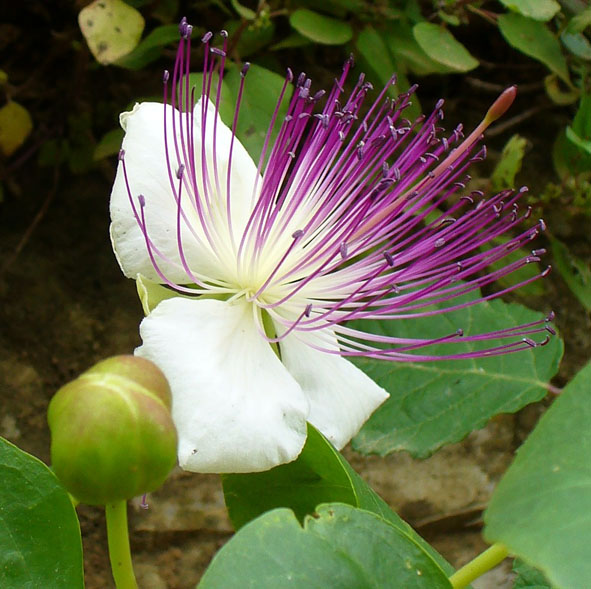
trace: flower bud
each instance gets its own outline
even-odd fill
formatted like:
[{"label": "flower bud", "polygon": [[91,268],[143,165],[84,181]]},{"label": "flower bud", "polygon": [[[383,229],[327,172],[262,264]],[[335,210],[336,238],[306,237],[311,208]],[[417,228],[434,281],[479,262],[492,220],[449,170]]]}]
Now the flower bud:
[{"label": "flower bud", "polygon": [[97,505],[129,499],[160,487],[176,462],[177,436],[170,412],[171,394],[167,381],[161,371],[151,361],[130,355],[113,357],[100,362],[60,389],[50,402],[48,413],[48,420],[51,433],[51,457],[53,470],[69,492],[80,502]]}]

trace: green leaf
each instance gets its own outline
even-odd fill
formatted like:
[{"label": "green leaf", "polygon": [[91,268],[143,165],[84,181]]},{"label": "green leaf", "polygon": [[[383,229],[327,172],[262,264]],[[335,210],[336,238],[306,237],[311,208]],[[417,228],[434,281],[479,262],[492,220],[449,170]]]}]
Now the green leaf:
[{"label": "green leaf", "polygon": [[572,18],[567,25],[564,31],[569,34],[582,33],[587,27],[591,25],[591,8],[587,8]]},{"label": "green leaf", "polygon": [[502,4],[511,10],[516,12],[524,16],[540,21],[547,21],[553,18],[560,10],[560,4],[554,0],[499,0]]},{"label": "green leaf", "polygon": [[237,530],[267,511],[279,507],[289,507],[302,522],[306,515],[312,515],[319,504],[329,502],[340,502],[371,511],[386,520],[402,533],[407,535],[431,555],[447,573],[453,573],[453,568],[434,550],[375,493],[351,467],[339,452],[312,426],[308,424],[308,436],[304,449],[296,461],[259,473],[223,475],[222,479],[226,504],[230,518]]},{"label": "green leaf", "polygon": [[521,170],[522,162],[527,144],[527,140],[519,135],[513,135],[505,145],[502,152],[501,157],[494,170],[491,176],[491,181],[494,192],[498,192],[504,189],[515,187],[515,178],[518,172]]},{"label": "green leaf", "polygon": [[289,20],[292,27],[299,33],[315,42],[322,44],[337,45],[345,44],[353,38],[353,31],[350,25],[346,22],[322,15],[307,9],[299,9],[292,13]]},{"label": "green leaf", "polygon": [[434,73],[450,73],[456,71],[455,69],[447,66],[431,58],[420,46],[414,37],[412,28],[406,21],[400,20],[388,24],[383,36],[383,38],[395,59],[397,63],[403,66],[405,71],[409,70],[418,75],[422,76]]},{"label": "green leaf", "polygon": [[[258,52],[268,45],[273,41],[275,26],[272,21],[247,26],[242,32],[236,45],[236,49],[241,59],[243,59]],[[241,25],[240,21],[234,20],[226,22],[224,27],[232,38]]]},{"label": "green leaf", "polygon": [[16,102],[12,101],[8,101],[5,105],[0,108],[0,151],[6,156],[12,155],[25,141],[33,129],[33,122],[28,110],[23,106]]},{"label": "green leaf", "polygon": [[591,155],[588,154],[581,150],[566,137],[566,129],[559,133],[553,146],[552,152],[553,164],[558,174],[563,180],[567,180],[576,175],[589,172],[591,169]]},{"label": "green leaf", "polygon": [[[246,77],[236,132],[237,136],[255,162],[259,160],[270,123],[284,84],[284,77],[255,64],[251,64]],[[221,92],[220,115],[226,125],[232,128],[235,110],[241,79],[240,69],[228,62]],[[289,85],[286,92],[278,113],[276,122],[271,135],[271,145],[278,133],[282,122],[287,112],[288,103],[293,91],[293,85]],[[189,81],[190,86],[195,88],[195,100],[202,94],[203,73],[190,74]],[[215,76],[212,85],[212,100],[215,100],[215,95],[217,83],[217,76]]]},{"label": "green leaf", "polygon": [[149,33],[139,44],[133,51],[115,61],[116,65],[133,70],[137,70],[141,69],[151,62],[158,58],[161,54],[163,47],[172,43],[177,43],[179,39],[179,30],[177,25],[164,25],[158,27]]},{"label": "green leaf", "polygon": [[93,157],[94,161],[98,161],[119,153],[124,135],[123,129],[117,128],[118,129],[113,129],[105,134],[98,143],[95,148]]},{"label": "green leaf", "polygon": [[572,34],[563,32],[560,37],[563,44],[571,53],[580,58],[586,60],[591,61],[591,44],[587,38],[583,34],[579,33]]},{"label": "green leaf", "polygon": [[242,529],[216,555],[199,584],[200,589],[226,589],[239,588],[274,589],[288,586],[295,589],[332,588],[372,588],[403,587],[407,589],[434,589],[451,587],[446,575],[430,556],[407,536],[374,514],[342,504],[330,504],[319,507],[315,517],[307,517],[302,528],[292,512],[287,509],[278,509],[265,514]]},{"label": "green leaf", "polygon": [[562,52],[558,41],[544,23],[518,14],[511,13],[500,15],[498,19],[499,29],[506,40],[511,46],[525,54],[541,62],[570,86],[571,85],[566,60]]},{"label": "green leaf", "polygon": [[591,311],[591,267],[587,265],[580,259],[573,255],[563,243],[556,239],[551,239],[551,245],[554,262],[556,268],[572,292],[587,311]]},{"label": "green leaf", "polygon": [[418,44],[425,53],[433,60],[446,66],[455,72],[465,72],[478,67],[479,63],[468,51],[446,28],[429,22],[420,22],[413,27],[413,35]]},{"label": "green leaf", "polygon": [[[284,83],[284,77],[258,65],[252,63],[247,73],[245,86],[240,108],[240,115],[237,128],[237,136],[256,163],[259,159],[264,145],[266,135]],[[223,102],[220,114],[224,122],[231,127],[240,84],[240,72],[238,68],[232,68],[224,78],[225,91],[229,92]],[[294,88],[289,84],[277,117],[277,123],[274,127],[271,137],[271,145],[278,133],[282,122],[287,112],[288,103]]]},{"label": "green leaf", "polygon": [[231,4],[234,9],[240,17],[246,20],[251,21],[256,18],[256,12],[249,8],[244,6],[237,0],[231,0]]},{"label": "green leaf", "polygon": [[571,127],[573,132],[581,139],[587,142],[591,141],[591,93],[585,93],[587,94],[582,94],[579,106],[572,123]]},{"label": "green leaf", "polygon": [[583,139],[573,130],[571,126],[566,126],[566,137],[569,141],[589,155],[591,155],[591,140]]},{"label": "green leaf", "polygon": [[47,589],[72,589],[83,588],[82,546],[78,519],[68,494],[51,471],[40,461],[0,437],[0,539],[0,586],[4,589],[40,588]]},{"label": "green leaf", "polygon": [[270,47],[274,51],[284,49],[295,48],[310,45],[312,44],[311,40],[295,32],[285,37],[279,42]]},{"label": "green leaf", "polygon": [[542,573],[536,569],[528,565],[520,559],[515,559],[513,566],[513,570],[517,575],[512,589],[552,589],[549,583]]},{"label": "green leaf", "polygon": [[[491,417],[500,413],[513,413],[528,404],[543,398],[546,393],[545,385],[556,372],[563,351],[562,342],[555,336],[546,346],[511,354],[467,360],[445,360],[428,363],[402,363],[363,359],[356,360],[355,364],[392,395],[372,416],[353,441],[354,448],[361,452],[385,455],[395,451],[406,450],[416,457],[425,458],[443,446],[460,440],[473,430],[483,427]],[[355,326],[366,331],[400,337],[431,338],[453,333],[459,328],[464,328],[466,334],[482,333],[539,320],[543,316],[520,305],[495,300],[429,318],[381,322],[354,322]],[[458,353],[475,349],[478,342],[467,342],[453,349]],[[430,348],[433,354],[442,354],[449,350],[442,346],[438,349]]]},{"label": "green leaf", "polygon": [[102,64],[110,64],[132,51],[139,43],[145,24],[143,17],[137,10],[121,0],[96,0],[80,11],[78,18],[79,26],[91,52],[97,61]]},{"label": "green leaf", "polygon": [[553,585],[569,588],[587,587],[591,578],[591,560],[588,555],[591,544],[591,528],[589,521],[591,502],[591,364],[587,364],[567,386],[546,413],[518,452],[514,461],[500,482],[484,515],[486,525],[484,533],[488,540],[504,544],[509,551],[542,571]]},{"label": "green leaf", "polygon": [[[356,48],[363,62],[364,68],[370,71],[372,75],[376,77],[383,86],[390,84],[391,77],[395,72],[397,76],[397,81],[395,85],[391,85],[388,93],[391,97],[395,97],[399,94],[408,90],[410,86],[408,79],[404,74],[404,70],[398,67],[398,65],[391,56],[383,38],[376,30],[368,26],[360,32],[356,42]],[[421,112],[421,107],[417,98],[413,96],[412,104],[405,111],[405,116],[412,120],[419,116]]]}]

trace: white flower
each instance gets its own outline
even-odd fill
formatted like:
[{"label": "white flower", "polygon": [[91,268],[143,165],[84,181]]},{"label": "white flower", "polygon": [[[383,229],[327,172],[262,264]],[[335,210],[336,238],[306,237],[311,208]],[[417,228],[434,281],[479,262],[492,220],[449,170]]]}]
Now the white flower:
[{"label": "white flower", "polygon": [[[348,61],[319,114],[313,111],[322,94],[310,95],[310,81],[300,76],[275,143],[267,144],[258,167],[218,114],[213,70],[223,51],[210,47],[211,34],[204,37],[206,55],[203,98],[195,102],[186,81],[190,26],[181,22],[181,41],[173,74],[171,104],[142,103],[120,117],[125,134],[111,201],[113,249],[126,277],[143,277],[167,286],[178,295],[161,301],[140,324],[143,343],[135,353],[154,361],[168,377],[173,395],[173,417],[179,433],[179,462],[184,469],[201,472],[259,472],[296,459],[306,440],[306,421],[314,425],[340,450],[389,394],[347,360],[346,356],[365,356],[403,361],[436,359],[416,352],[437,342],[455,343],[462,331],[423,341],[361,332],[350,325],[349,319],[397,319],[441,313],[431,305],[457,297],[539,258],[538,253],[481,277],[482,270],[537,234],[539,228],[527,229],[504,245],[481,249],[529,215],[518,216],[516,202],[522,193],[504,193],[477,204],[471,195],[452,203],[434,222],[425,218],[457,190],[480,132],[511,103],[513,90],[493,106],[482,126],[439,164],[435,164],[462,135],[458,129],[447,139],[438,139],[435,124],[441,115],[440,103],[429,117],[412,126],[401,117],[410,94],[393,103],[379,99],[361,121],[360,107],[370,87],[361,79],[348,97],[342,88],[352,63]],[[456,356],[471,357],[514,351],[537,343],[521,336],[544,330],[547,326],[533,325],[464,337],[462,341],[506,337],[518,341]],[[175,107],[178,102],[192,107],[184,112]],[[458,309],[478,301],[455,304]],[[180,101],[175,90],[183,88]]]}]

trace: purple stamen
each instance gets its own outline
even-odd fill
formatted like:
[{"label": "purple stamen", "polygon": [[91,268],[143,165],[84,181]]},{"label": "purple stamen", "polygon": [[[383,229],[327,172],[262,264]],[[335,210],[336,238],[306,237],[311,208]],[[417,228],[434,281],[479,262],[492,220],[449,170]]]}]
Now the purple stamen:
[{"label": "purple stamen", "polygon": [[[308,336],[310,345],[325,352],[402,361],[493,356],[544,345],[553,332],[551,314],[543,321],[483,334],[464,334],[462,330],[425,340],[381,336],[355,330],[346,323],[352,319],[387,320],[419,319],[458,310],[495,298],[549,274],[550,266],[530,278],[464,303],[457,298],[487,286],[529,264],[540,262],[546,249],[531,249],[532,254],[502,265],[508,254],[521,248],[547,227],[542,219],[530,229],[518,229],[531,214],[531,207],[520,211],[517,204],[526,190],[506,191],[486,199],[480,190],[462,194],[469,180],[468,167],[486,156],[486,148],[480,144],[485,129],[509,107],[516,90],[505,91],[480,123],[465,139],[461,124],[446,138],[438,124],[443,118],[443,100],[439,100],[430,114],[409,122],[403,116],[417,85],[392,101],[385,95],[392,80],[366,108],[365,102],[372,88],[362,73],[350,93],[344,91],[354,61],[349,57],[329,92],[312,90],[312,81],[302,72],[296,79],[289,68],[266,135],[253,186],[244,194],[238,194],[236,133],[249,64],[243,64],[229,142],[223,139],[219,116],[228,34],[222,30],[223,48],[211,47],[212,33],[204,34],[204,71],[199,108],[189,85],[190,26],[184,18],[179,25],[181,39],[172,75],[164,71],[164,141],[171,196],[176,207],[177,267],[184,269],[190,287],[173,283],[162,271],[170,262],[151,237],[146,217],[146,196],[133,197],[125,169],[124,152],[119,152],[130,203],[155,271],[165,284],[179,291],[227,293],[252,303],[262,337],[276,343],[295,333]],[[222,278],[194,274],[186,255],[192,240],[210,250],[219,263]],[[453,346],[461,337],[463,342],[506,340],[501,344],[491,343],[488,349],[437,356],[420,352],[432,345]],[[276,338],[266,336],[260,318],[261,309],[270,314],[279,332]],[[322,330],[330,329],[340,347],[322,346]],[[278,114],[291,86],[294,90],[283,119]],[[535,341],[538,333],[544,333],[547,339]]]}]

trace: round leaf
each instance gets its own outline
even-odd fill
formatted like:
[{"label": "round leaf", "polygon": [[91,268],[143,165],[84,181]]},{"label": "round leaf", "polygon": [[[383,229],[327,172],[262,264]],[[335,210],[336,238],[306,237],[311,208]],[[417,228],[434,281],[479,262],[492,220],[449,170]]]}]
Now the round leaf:
[{"label": "round leaf", "polygon": [[142,16],[138,11],[121,0],[96,0],[80,11],[78,18],[79,26],[92,54],[99,63],[108,64],[129,53],[138,45],[145,24]]},{"label": "round leaf", "polygon": [[[380,385],[390,392],[391,396],[373,415],[354,439],[354,447],[361,452],[385,455],[395,451],[406,450],[419,459],[428,456],[444,445],[459,441],[472,431],[484,426],[491,417],[500,413],[512,413],[527,405],[544,397],[546,393],[545,383],[556,373],[562,353],[562,342],[555,336],[546,346],[506,355],[466,360],[449,360],[427,363],[398,363],[364,359],[354,362]],[[453,333],[458,328],[470,327],[470,333],[486,332],[539,320],[542,315],[517,304],[507,304],[497,300],[421,320],[388,322],[362,325],[361,329],[402,337],[430,338],[437,334]],[[475,350],[475,344],[465,343],[462,351]]]},{"label": "round leaf", "polygon": [[302,528],[291,510],[279,509],[267,513],[243,528],[221,550],[215,557],[198,586],[202,589],[224,589],[241,588],[273,589],[286,586],[304,589],[334,587],[434,589],[451,587],[446,575],[424,550],[377,515],[342,504],[330,504],[319,507],[316,517],[307,517]]},{"label": "round leaf", "polygon": [[541,62],[570,86],[570,82],[566,60],[561,51],[559,42],[545,24],[518,14],[509,13],[500,15],[498,19],[499,29],[506,40],[511,46],[525,54]]},{"label": "round leaf", "polygon": [[413,27],[413,34],[415,39],[423,51],[433,60],[446,66],[456,72],[465,72],[474,69],[480,64],[468,51],[461,43],[457,41],[447,29],[433,23],[425,22],[420,22]]},{"label": "round leaf", "polygon": [[278,507],[287,507],[295,512],[296,517],[302,522],[307,515],[314,514],[318,504],[338,501],[370,511],[384,519],[423,548],[450,575],[454,569],[379,497],[352,468],[338,451],[312,426],[308,423],[308,435],[304,449],[296,461],[259,473],[224,475],[222,479],[226,504],[230,518],[237,529],[266,512]]},{"label": "round leaf", "polygon": [[591,511],[591,364],[587,364],[568,385],[546,413],[518,452],[514,461],[496,489],[484,517],[486,522],[485,535],[489,540],[502,543],[513,553],[543,571],[550,582],[558,587],[587,587],[591,578],[591,560],[588,555],[591,544],[591,527],[588,522]]},{"label": "round leaf", "polygon": [[322,15],[307,9],[299,9],[292,13],[290,17],[290,24],[299,33],[315,42],[323,44],[336,45],[344,44],[353,38],[353,32],[351,26],[346,22]]},{"label": "round leaf", "polygon": [[0,437],[0,539],[0,586],[4,589],[22,589],[26,587],[41,587],[45,589],[83,589],[82,545],[78,521],[70,498],[53,473],[40,461]]},{"label": "round leaf", "polygon": [[560,10],[560,4],[554,0],[501,0],[499,1],[509,9],[522,15],[528,17],[541,21],[547,21],[554,17]]},{"label": "round leaf", "polygon": [[0,150],[4,155],[9,156],[17,150],[23,143],[31,132],[33,126],[31,117],[27,109],[21,105],[13,101],[8,101],[0,110]]}]

